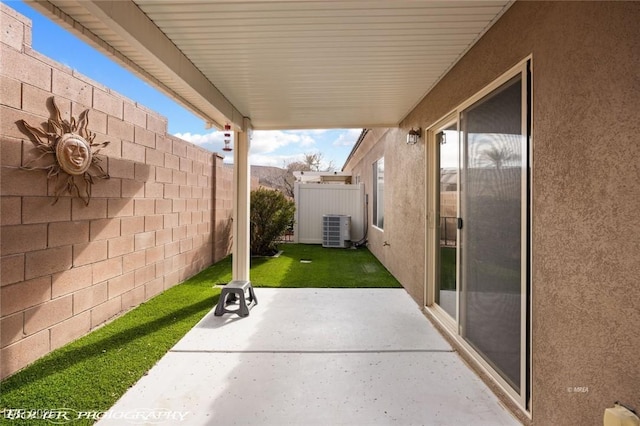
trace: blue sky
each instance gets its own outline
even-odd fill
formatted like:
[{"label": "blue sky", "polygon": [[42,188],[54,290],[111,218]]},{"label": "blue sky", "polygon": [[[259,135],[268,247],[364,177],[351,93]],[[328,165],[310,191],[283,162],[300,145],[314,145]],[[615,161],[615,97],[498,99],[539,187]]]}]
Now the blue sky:
[{"label": "blue sky", "polygon": [[[204,121],[128,71],[80,40],[21,1],[3,1],[9,6],[32,20],[32,47],[39,52],[73,69],[168,118],[169,133],[190,141],[212,151],[222,154],[223,138],[222,133],[205,129]],[[321,153],[326,162],[332,161],[334,166],[339,170],[342,166],[358,137],[362,129],[316,129],[318,130],[254,131],[251,143],[250,162],[256,165],[268,165],[282,167],[287,163],[301,159],[304,153]],[[224,162],[232,162],[232,155],[227,155]]]}]

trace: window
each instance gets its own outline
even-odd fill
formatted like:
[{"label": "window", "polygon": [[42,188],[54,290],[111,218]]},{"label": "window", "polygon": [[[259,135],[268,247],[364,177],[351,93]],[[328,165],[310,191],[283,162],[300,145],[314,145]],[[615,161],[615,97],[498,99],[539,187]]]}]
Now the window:
[{"label": "window", "polygon": [[376,161],[373,165],[373,224],[380,229],[384,229],[384,157]]}]

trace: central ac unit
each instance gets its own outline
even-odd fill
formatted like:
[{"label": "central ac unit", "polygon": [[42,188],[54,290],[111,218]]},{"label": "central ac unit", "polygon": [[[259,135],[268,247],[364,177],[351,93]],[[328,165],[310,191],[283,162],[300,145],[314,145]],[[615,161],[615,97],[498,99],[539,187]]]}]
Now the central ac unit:
[{"label": "central ac unit", "polygon": [[330,214],[328,215],[323,215],[323,247],[346,248],[350,247],[351,234],[350,236],[351,216],[345,215],[340,215]]}]

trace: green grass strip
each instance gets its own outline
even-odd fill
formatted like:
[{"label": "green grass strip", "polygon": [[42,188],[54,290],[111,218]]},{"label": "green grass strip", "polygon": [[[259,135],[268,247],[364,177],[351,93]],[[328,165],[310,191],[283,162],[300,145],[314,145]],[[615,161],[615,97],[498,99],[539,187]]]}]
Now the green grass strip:
[{"label": "green grass strip", "polygon": [[397,280],[391,275],[367,249],[348,249],[326,248],[318,245],[284,244],[279,247],[284,252],[277,258],[253,258],[251,266],[251,280],[254,286],[261,287],[287,287],[302,288],[306,287],[323,288],[366,288],[401,287]]},{"label": "green grass strip", "polygon": [[[217,303],[221,289],[212,286],[231,281],[231,257],[228,257],[181,284],[171,288],[108,324],[40,359],[30,366],[3,381],[0,385],[0,424],[20,425],[51,424],[48,420],[8,420],[2,412],[6,409],[28,409],[35,410],[68,408],[76,411],[106,411],[134,384]],[[367,249],[350,250],[330,249],[309,245],[284,244],[280,247],[285,251],[277,258],[252,258],[251,273],[252,284],[257,287],[401,287],[398,283]],[[88,420],[76,420],[73,425],[93,424]]]},{"label": "green grass strip", "polygon": [[[171,288],[110,323],[38,360],[34,364],[3,381],[0,387],[0,408],[31,409],[35,410],[69,408],[78,411],[106,411],[136,382],[188,331],[217,303],[220,290],[212,288],[211,282],[203,278],[204,272],[177,286]],[[5,415],[0,414],[0,424],[23,425],[52,424],[46,420],[37,421],[31,420],[18,421],[5,419]],[[93,424],[92,420],[73,421],[73,425]]]}]

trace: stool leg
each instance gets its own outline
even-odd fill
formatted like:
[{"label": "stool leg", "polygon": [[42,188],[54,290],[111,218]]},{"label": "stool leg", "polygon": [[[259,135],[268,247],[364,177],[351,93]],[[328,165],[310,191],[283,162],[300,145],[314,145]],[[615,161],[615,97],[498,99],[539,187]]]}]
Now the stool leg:
[{"label": "stool leg", "polygon": [[249,298],[250,302],[255,304],[256,306],[258,303],[257,298],[256,298],[254,290],[252,286],[250,286],[248,290],[249,290]]},{"label": "stool leg", "polygon": [[226,299],[228,295],[228,292],[227,292],[223,289],[218,301],[218,303],[214,312],[215,317],[216,316],[221,316],[225,313],[225,309]]},{"label": "stool leg", "polygon": [[247,304],[246,297],[244,291],[240,291],[239,296],[240,300],[239,301],[239,305],[238,310],[237,312],[239,316],[245,317],[249,315],[249,310]]}]

